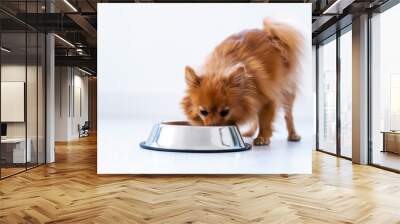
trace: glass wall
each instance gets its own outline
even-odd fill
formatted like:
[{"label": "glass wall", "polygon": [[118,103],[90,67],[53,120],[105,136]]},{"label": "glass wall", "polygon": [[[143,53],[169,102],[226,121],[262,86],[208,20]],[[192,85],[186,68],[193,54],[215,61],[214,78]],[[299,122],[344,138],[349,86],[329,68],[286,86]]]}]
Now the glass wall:
[{"label": "glass wall", "polygon": [[352,158],[352,27],[349,25],[341,30],[318,45],[317,56],[318,78],[318,134],[318,150],[334,154],[343,157],[348,158]]},{"label": "glass wall", "polygon": [[26,169],[26,162],[31,162],[31,151],[27,151],[26,136],[25,100],[26,90],[26,76],[27,72],[26,59],[26,32],[14,33],[3,33],[1,35],[1,45],[2,49],[1,56],[1,104],[0,108],[1,114],[1,125],[2,129],[0,149],[1,151],[1,173],[2,177],[8,176],[22,171]]},{"label": "glass wall", "polygon": [[351,26],[343,31],[340,37],[340,123],[340,133],[341,137],[340,144],[341,144],[340,149],[341,156],[352,158],[352,37]]},{"label": "glass wall", "polygon": [[318,149],[324,151],[331,153],[336,153],[336,37],[332,37],[324,43],[320,44],[317,50],[318,57],[318,100],[317,104],[318,108]]},{"label": "glass wall", "polygon": [[[45,163],[45,68],[45,35],[26,24],[19,22],[14,18],[4,14],[0,13],[0,45],[1,49],[0,66],[1,95],[0,100],[1,141],[0,148],[0,179],[9,176],[39,165]],[[43,9],[39,5],[41,1],[36,1],[27,3],[20,1],[18,4],[18,9],[24,12],[36,13]],[[1,2],[0,6],[6,3]]]},{"label": "glass wall", "polygon": [[371,57],[372,61],[371,65],[372,69],[371,76],[371,96],[370,100],[371,108],[370,114],[371,120],[371,130],[372,150],[370,154],[370,159],[373,164],[397,170],[400,170],[400,82],[400,65],[399,61],[400,43],[400,34],[396,28],[400,20],[400,3],[384,12],[373,15],[371,22],[372,36]]}]

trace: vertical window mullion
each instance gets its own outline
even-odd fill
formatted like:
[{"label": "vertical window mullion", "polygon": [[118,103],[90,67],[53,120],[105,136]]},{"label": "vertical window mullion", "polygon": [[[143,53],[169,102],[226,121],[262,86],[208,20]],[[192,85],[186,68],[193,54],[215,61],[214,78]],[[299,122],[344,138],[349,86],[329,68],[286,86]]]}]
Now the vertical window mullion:
[{"label": "vertical window mullion", "polygon": [[368,91],[367,89],[368,94],[367,99],[368,97],[367,103],[368,101],[368,109],[367,113],[368,113],[367,117],[368,121],[367,127],[368,137],[368,150],[367,163],[372,165],[373,161],[373,155],[372,134],[372,83],[372,66],[371,62],[372,52],[372,22],[371,24],[372,17],[372,13],[370,10],[368,13],[368,20],[367,43],[368,47],[367,60],[368,67],[367,72],[367,79]]},{"label": "vertical window mullion", "polygon": [[[39,81],[39,33],[37,30],[36,35],[36,79],[36,166],[40,165],[39,164],[39,83],[38,85]],[[39,14],[39,1],[37,0],[36,3],[36,13]]]},{"label": "vertical window mullion", "polygon": [[[1,119],[1,109],[2,111],[1,104],[1,86],[2,74],[1,70],[2,66],[2,59],[1,55],[2,55],[0,51],[0,125],[2,124]],[[2,31],[1,27],[2,29],[1,24],[3,23],[0,23],[0,48],[2,45],[2,34],[1,29]],[[0,179],[2,179],[2,171],[1,173],[2,169],[1,162],[0,163]],[[1,143],[0,145],[0,157],[1,159],[1,154],[2,150]],[[1,133],[0,135],[1,137]]]},{"label": "vertical window mullion", "polygon": [[[27,136],[27,126],[28,122],[27,117],[27,85],[28,61],[28,27],[26,23],[25,24],[25,85],[24,92],[25,90],[24,97],[24,110],[25,130],[25,170],[27,170],[27,162],[28,158],[27,151],[28,147]],[[25,2],[25,21],[27,21],[27,0]]]},{"label": "vertical window mullion", "polygon": [[337,30],[336,35],[336,152],[337,156],[341,157],[341,103],[341,91],[340,86],[341,82],[341,78],[340,49],[340,38],[341,34],[340,30]]},{"label": "vertical window mullion", "polygon": [[316,73],[316,94],[316,148],[318,151],[319,147],[319,108],[320,110],[319,105],[319,44],[317,44],[315,49],[316,57],[316,67],[315,65]]}]

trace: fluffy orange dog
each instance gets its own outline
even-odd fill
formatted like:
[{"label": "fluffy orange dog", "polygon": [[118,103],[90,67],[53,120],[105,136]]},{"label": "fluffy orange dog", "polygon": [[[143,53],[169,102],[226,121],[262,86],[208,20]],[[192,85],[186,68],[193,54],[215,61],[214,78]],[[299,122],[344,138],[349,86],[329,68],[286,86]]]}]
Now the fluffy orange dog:
[{"label": "fluffy orange dog", "polygon": [[256,29],[243,31],[230,36],[217,46],[199,71],[194,71],[189,65],[185,69],[185,77],[188,87],[187,94],[183,99],[181,104],[191,124],[196,125],[221,125],[234,124],[239,125],[250,124],[250,128],[243,136],[253,136],[259,127],[258,137],[254,139],[254,145],[268,145],[273,132],[273,122],[279,107],[283,107],[288,133],[288,141],[299,141],[300,137],[295,130],[292,111],[294,101],[296,97],[297,87],[297,80],[296,75],[302,42],[302,38],[298,32],[287,25],[272,23],[265,19],[263,30]]}]

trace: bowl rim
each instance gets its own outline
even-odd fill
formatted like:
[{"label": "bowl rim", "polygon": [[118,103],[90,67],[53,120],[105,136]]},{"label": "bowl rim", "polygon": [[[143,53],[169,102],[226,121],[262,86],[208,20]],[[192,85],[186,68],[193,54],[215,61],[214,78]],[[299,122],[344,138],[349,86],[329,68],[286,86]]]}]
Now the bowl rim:
[{"label": "bowl rim", "polygon": [[146,141],[142,141],[139,145],[141,148],[155,151],[174,152],[193,153],[220,153],[235,152],[246,151],[251,149],[252,147],[252,145],[248,143],[244,143],[244,147],[243,148],[235,149],[223,149],[218,150],[214,149],[207,150],[203,150],[183,149],[170,149],[166,148],[154,147],[146,145]]},{"label": "bowl rim", "polygon": [[230,127],[234,127],[238,128],[238,126],[236,125],[217,125],[213,126],[197,125],[191,125],[189,122],[185,121],[161,121],[163,122],[159,122],[155,125],[172,126],[184,127],[201,128],[213,128]]},{"label": "bowl rim", "polygon": [[219,128],[217,129],[226,128],[233,129],[239,139],[241,143],[240,148],[222,149],[204,149],[200,150],[187,148],[188,149],[180,149],[168,148],[158,147],[152,146],[147,144],[147,140],[139,143],[139,146],[144,149],[152,150],[156,151],[177,152],[201,153],[208,153],[231,152],[236,152],[249,150],[252,148],[252,144],[246,143],[243,138],[237,125],[217,126],[194,126],[190,125],[188,121],[165,121],[156,123],[153,127],[152,134],[155,129],[159,129],[161,128],[170,126],[175,127],[189,128],[204,129],[212,129]]}]

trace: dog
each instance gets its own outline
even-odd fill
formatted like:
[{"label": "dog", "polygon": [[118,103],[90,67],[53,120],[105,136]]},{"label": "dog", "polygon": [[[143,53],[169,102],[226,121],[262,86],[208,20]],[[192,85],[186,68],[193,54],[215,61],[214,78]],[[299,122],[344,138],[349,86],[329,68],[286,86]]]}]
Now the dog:
[{"label": "dog", "polygon": [[190,124],[195,125],[236,125],[241,126],[249,124],[250,128],[242,135],[246,137],[253,137],[258,129],[258,134],[253,143],[257,145],[269,145],[273,132],[273,123],[279,108],[283,107],[288,134],[288,141],[300,141],[301,137],[296,131],[294,124],[293,107],[298,89],[298,77],[299,59],[303,42],[303,38],[299,32],[288,25],[275,23],[265,19],[263,23],[263,29],[246,30],[228,37],[214,49],[203,65],[200,70],[196,71],[189,66],[185,66],[185,78],[187,89],[181,103],[184,112]]}]

